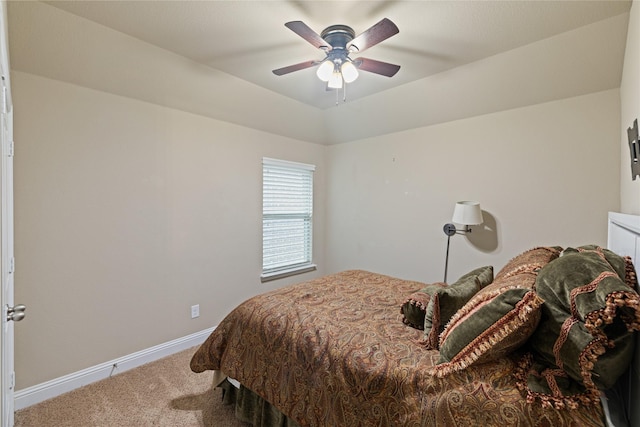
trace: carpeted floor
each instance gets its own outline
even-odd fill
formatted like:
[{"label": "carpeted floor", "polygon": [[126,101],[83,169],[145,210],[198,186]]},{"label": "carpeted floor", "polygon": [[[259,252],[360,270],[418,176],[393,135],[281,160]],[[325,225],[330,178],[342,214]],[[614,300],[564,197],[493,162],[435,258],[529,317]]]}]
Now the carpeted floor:
[{"label": "carpeted floor", "polygon": [[221,404],[221,390],[214,387],[211,372],[196,374],[189,369],[189,360],[197,348],[193,348],[97,382],[16,412],[15,427],[143,427],[147,426],[170,427],[245,427],[249,426],[235,419],[233,407]]}]

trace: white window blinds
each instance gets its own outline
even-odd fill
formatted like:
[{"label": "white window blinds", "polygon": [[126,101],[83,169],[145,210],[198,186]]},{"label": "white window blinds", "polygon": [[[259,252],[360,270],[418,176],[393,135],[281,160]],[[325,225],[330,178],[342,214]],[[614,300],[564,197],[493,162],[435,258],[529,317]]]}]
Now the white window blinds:
[{"label": "white window blinds", "polygon": [[312,224],[313,202],[313,172],[316,166],[267,158],[263,158],[263,265],[262,279],[278,278],[300,270],[309,270],[312,266],[312,236],[313,228]]}]

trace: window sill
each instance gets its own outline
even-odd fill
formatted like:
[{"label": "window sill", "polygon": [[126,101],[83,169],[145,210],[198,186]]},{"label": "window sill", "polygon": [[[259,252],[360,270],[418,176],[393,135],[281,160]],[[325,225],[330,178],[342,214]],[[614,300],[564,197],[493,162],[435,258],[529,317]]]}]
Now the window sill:
[{"label": "window sill", "polygon": [[316,270],[317,266],[314,264],[309,264],[307,265],[301,266],[290,269],[267,273],[262,274],[260,277],[262,283],[274,280],[276,280],[308,272]]}]

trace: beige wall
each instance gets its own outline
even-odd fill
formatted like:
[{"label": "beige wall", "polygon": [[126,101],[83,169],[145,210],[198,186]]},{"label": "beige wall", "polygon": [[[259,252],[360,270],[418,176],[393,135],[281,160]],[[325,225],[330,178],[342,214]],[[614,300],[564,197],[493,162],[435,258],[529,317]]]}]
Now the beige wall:
[{"label": "beige wall", "polygon": [[630,164],[630,154],[626,129],[632,126],[634,119],[640,119],[640,4],[634,2],[631,9],[628,27],[626,50],[620,91],[621,95],[621,172],[620,180],[621,194],[621,213],[640,214],[640,178],[631,179]]},{"label": "beige wall", "polygon": [[446,237],[441,227],[451,219],[455,202],[459,200],[479,200],[485,214],[485,225],[473,231],[469,238],[457,235],[452,238],[448,279],[454,279],[476,266],[489,264],[499,267],[520,251],[539,245],[575,245],[587,243],[606,244],[607,212],[619,208],[620,147],[619,143],[619,95],[617,89],[592,94],[334,146],[329,151],[327,235],[327,260],[329,272],[351,268],[363,268],[401,277],[430,282],[443,280]]},{"label": "beige wall", "polygon": [[[16,325],[16,364],[18,390],[214,326],[230,308],[251,295],[289,283],[348,268],[361,268],[429,282],[442,279],[446,239],[441,226],[449,222],[456,199],[478,199],[485,211],[485,224],[470,235],[452,237],[449,277],[453,279],[475,265],[501,265],[519,251],[538,244],[606,243],[606,212],[612,210],[640,213],[640,180],[628,180],[628,149],[623,131],[638,114],[638,5],[632,11],[621,103],[618,89],[327,147],[280,136],[104,92],[92,90],[12,70],[12,80],[15,109],[16,301],[29,306],[29,320]],[[260,203],[261,193],[260,159],[265,156],[317,164],[314,254],[320,269],[315,273],[264,284],[259,282],[261,247]],[[190,320],[189,306],[200,303],[201,318]]]},{"label": "beige wall", "polygon": [[[486,225],[475,231],[470,240],[458,235],[452,239],[450,279],[479,264],[501,265],[516,252],[537,244],[606,243],[606,212],[619,207],[620,145],[619,91],[613,90],[330,147],[289,139],[142,102],[13,71],[16,139],[15,177],[16,195],[16,300],[29,306],[29,320],[16,326],[16,367],[18,390],[216,325],[231,307],[250,296],[278,286],[346,268],[362,268],[425,281],[441,280],[446,240],[441,226],[450,219],[453,203],[460,199],[479,199],[485,211]],[[319,272],[267,284],[260,284],[260,162],[262,155],[317,164],[315,253]],[[201,305],[201,317],[191,321],[188,308],[193,304]]]},{"label": "beige wall", "polygon": [[[155,105],[14,71],[12,75],[15,115],[15,192],[16,300],[29,306],[29,321],[16,325],[16,366],[18,390],[214,326],[236,304],[257,293],[323,273],[325,147],[249,129]],[[316,164],[315,182],[316,200],[314,252],[319,271],[289,279],[261,284],[261,158],[265,156]],[[200,318],[190,319],[190,305],[200,304]]]}]

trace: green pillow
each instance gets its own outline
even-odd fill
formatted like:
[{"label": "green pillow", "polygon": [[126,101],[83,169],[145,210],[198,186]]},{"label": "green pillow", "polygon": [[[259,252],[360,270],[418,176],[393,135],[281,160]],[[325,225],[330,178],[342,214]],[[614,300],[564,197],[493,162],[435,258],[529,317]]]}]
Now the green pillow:
[{"label": "green pillow", "polygon": [[[443,289],[449,287],[446,283],[440,282],[428,285],[419,291],[412,293],[402,305],[401,310],[403,323],[418,329],[424,329],[426,311],[429,310],[428,323],[430,330],[433,319],[433,306],[428,308],[434,294]],[[466,282],[477,276],[479,282],[479,286],[484,287],[493,281],[493,266],[483,266],[475,269],[464,275],[453,284],[451,286]],[[459,296],[461,289],[454,291],[448,291],[453,295],[445,297],[445,300],[455,299]],[[436,322],[440,322],[440,314],[436,314]],[[437,335],[435,338],[435,348],[437,348]],[[443,324],[451,317],[447,314],[446,320]],[[465,302],[471,297],[465,297]],[[454,310],[451,315],[456,311]]]},{"label": "green pillow", "polygon": [[452,316],[462,307],[481,289],[493,279],[493,266],[487,266],[475,269],[464,275],[451,285],[437,289],[432,296],[426,308],[424,323],[424,343],[428,349],[438,349],[438,337]]},{"label": "green pillow", "polygon": [[454,315],[440,336],[439,348],[440,356],[435,372],[437,376],[442,377],[452,372],[463,370],[471,365],[483,363],[501,358],[523,345],[535,330],[540,320],[542,300],[533,289],[537,272],[522,270],[516,274],[500,276],[490,285],[480,291]]},{"label": "green pillow", "polygon": [[562,370],[573,380],[587,389],[607,389],[613,386],[622,373],[626,370],[633,355],[635,339],[634,334],[629,332],[621,319],[616,317],[606,329],[606,333],[593,333],[589,331],[583,322],[577,321],[571,316],[555,306],[545,302],[542,319],[539,326],[529,340],[529,345],[536,357],[537,361],[542,363],[548,368]]},{"label": "green pillow", "polygon": [[542,269],[536,283],[537,291],[550,307],[559,309],[583,323],[591,333],[595,334],[598,329],[602,330],[611,323],[616,316],[620,316],[631,329],[636,322],[640,322],[640,314],[637,306],[640,296],[624,282],[625,274],[624,259],[610,251],[605,252],[602,248],[576,250],[569,247],[562,256]]},{"label": "green pillow", "polygon": [[627,285],[635,289],[638,283],[636,273],[631,258],[627,256],[621,256],[610,250],[591,244],[593,245],[586,245],[575,248],[567,248],[562,252],[565,254],[580,252],[594,252],[599,254],[614,269]]},{"label": "green pillow", "polygon": [[421,290],[413,293],[406,300],[401,307],[402,319],[404,323],[412,327],[422,330],[424,327],[425,311],[433,293],[439,288],[445,287],[447,285],[441,281],[427,286]]},{"label": "green pillow", "polygon": [[465,281],[467,279],[474,276],[478,278],[480,283],[481,289],[488,285],[492,283],[494,279],[494,274],[493,266],[484,266],[475,269],[464,275],[459,278],[456,283]]},{"label": "green pillow", "polygon": [[[536,291],[545,300],[540,325],[529,340],[529,345],[537,363],[524,368],[519,379],[531,400],[539,399],[545,404],[576,406],[580,402],[598,403],[599,390],[610,388],[626,370],[633,356],[635,337],[633,331],[640,329],[640,296],[624,282],[627,272],[626,261],[614,253],[593,245],[576,248],[567,248],[562,256],[545,266],[540,272],[536,281]],[[549,384],[551,372],[565,378],[561,383]]]},{"label": "green pillow", "polygon": [[599,391],[588,390],[580,383],[573,380],[562,369],[555,369],[545,362],[536,361],[532,353],[526,353],[520,360],[514,374],[517,386],[526,393],[527,400],[532,403],[539,399],[544,408],[555,407],[559,409],[567,408],[576,410],[580,403],[591,405],[600,405]]}]

